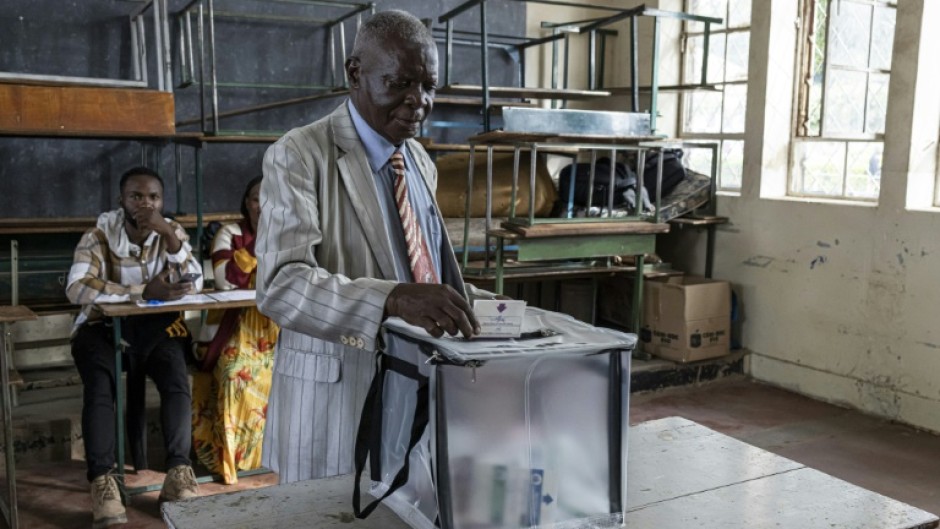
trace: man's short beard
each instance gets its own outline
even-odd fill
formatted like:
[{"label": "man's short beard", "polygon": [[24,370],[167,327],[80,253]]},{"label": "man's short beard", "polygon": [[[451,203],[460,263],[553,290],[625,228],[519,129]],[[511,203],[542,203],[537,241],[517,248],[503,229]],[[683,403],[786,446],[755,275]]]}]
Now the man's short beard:
[{"label": "man's short beard", "polygon": [[135,230],[138,229],[138,224],[135,217],[134,216],[129,214],[125,207],[124,211],[125,221],[132,226]]}]

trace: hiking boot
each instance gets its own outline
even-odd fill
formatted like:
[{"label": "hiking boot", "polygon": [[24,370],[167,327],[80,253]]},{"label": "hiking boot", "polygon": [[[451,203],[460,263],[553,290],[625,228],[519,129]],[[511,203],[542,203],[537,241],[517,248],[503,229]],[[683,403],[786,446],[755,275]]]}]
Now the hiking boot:
[{"label": "hiking boot", "polygon": [[118,483],[115,477],[110,474],[104,474],[94,479],[91,483],[91,488],[93,515],[93,529],[102,529],[113,525],[127,523],[126,511],[121,499]]},{"label": "hiking boot", "polygon": [[180,465],[170,469],[167,473],[161,492],[159,499],[160,502],[183,500],[196,497],[198,496],[198,486],[192,468],[187,465]]}]

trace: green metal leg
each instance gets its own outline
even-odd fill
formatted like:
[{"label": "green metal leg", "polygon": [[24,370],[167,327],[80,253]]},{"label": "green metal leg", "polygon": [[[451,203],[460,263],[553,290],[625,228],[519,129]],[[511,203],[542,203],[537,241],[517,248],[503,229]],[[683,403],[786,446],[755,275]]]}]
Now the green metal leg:
[{"label": "green metal leg", "polygon": [[637,254],[635,257],[635,266],[636,270],[634,274],[632,316],[632,331],[637,335],[638,339],[634,353],[637,357],[643,357],[643,351],[642,342],[639,338],[641,334],[643,305],[642,306],[643,298],[644,264],[645,254]]},{"label": "green metal leg", "polygon": [[18,529],[18,514],[16,492],[14,446],[12,420],[11,392],[9,374],[8,353],[12,351],[12,337],[8,321],[2,324],[2,351],[0,351],[0,389],[0,399],[2,399],[3,427],[7,487],[8,491],[7,503],[0,501],[0,508],[3,512],[4,517],[12,529]]},{"label": "green metal leg", "polygon": [[712,278],[713,270],[713,264],[715,241],[716,225],[712,224],[707,226],[706,246],[705,269],[705,278]]},{"label": "green metal leg", "polygon": [[125,446],[124,411],[125,388],[122,382],[122,353],[123,353],[121,324],[123,319],[120,316],[113,318],[113,329],[115,364],[115,399],[116,459],[117,471],[123,484],[125,473],[125,456],[124,452]]},{"label": "green metal leg", "polygon": [[495,294],[503,294],[504,284],[504,267],[503,269],[504,261],[503,257],[504,255],[504,241],[503,237],[497,237],[496,260],[496,267],[495,290]]}]

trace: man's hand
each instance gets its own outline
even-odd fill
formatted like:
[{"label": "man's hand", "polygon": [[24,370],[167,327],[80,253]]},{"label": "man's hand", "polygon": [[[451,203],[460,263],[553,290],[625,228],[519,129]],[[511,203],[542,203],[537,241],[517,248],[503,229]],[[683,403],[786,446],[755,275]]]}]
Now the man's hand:
[{"label": "man's hand", "polygon": [[173,228],[165,219],[160,211],[151,207],[143,206],[138,209],[134,214],[134,218],[137,224],[137,228],[143,233],[148,233],[150,230],[156,232],[163,237],[167,244],[167,251],[174,253],[180,250],[181,244],[176,235]]},{"label": "man's hand", "polygon": [[193,286],[192,282],[173,283],[168,280],[169,273],[169,269],[166,269],[151,280],[146,286],[142,294],[143,299],[148,300],[156,300],[165,301],[178,300],[190,292]]},{"label": "man's hand", "polygon": [[400,317],[410,324],[422,327],[435,338],[439,338],[446,332],[453,337],[459,332],[468,338],[480,332],[480,327],[468,302],[449,285],[433,284],[401,283],[394,288],[387,299],[385,307],[387,315]]}]

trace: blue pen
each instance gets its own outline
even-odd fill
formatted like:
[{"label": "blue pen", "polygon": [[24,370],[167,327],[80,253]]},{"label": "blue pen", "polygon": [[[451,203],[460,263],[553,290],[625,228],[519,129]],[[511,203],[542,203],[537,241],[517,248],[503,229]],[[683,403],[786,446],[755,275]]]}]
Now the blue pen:
[{"label": "blue pen", "polygon": [[163,304],[163,301],[159,300],[148,300],[147,303],[147,305],[151,306],[155,306]]}]

